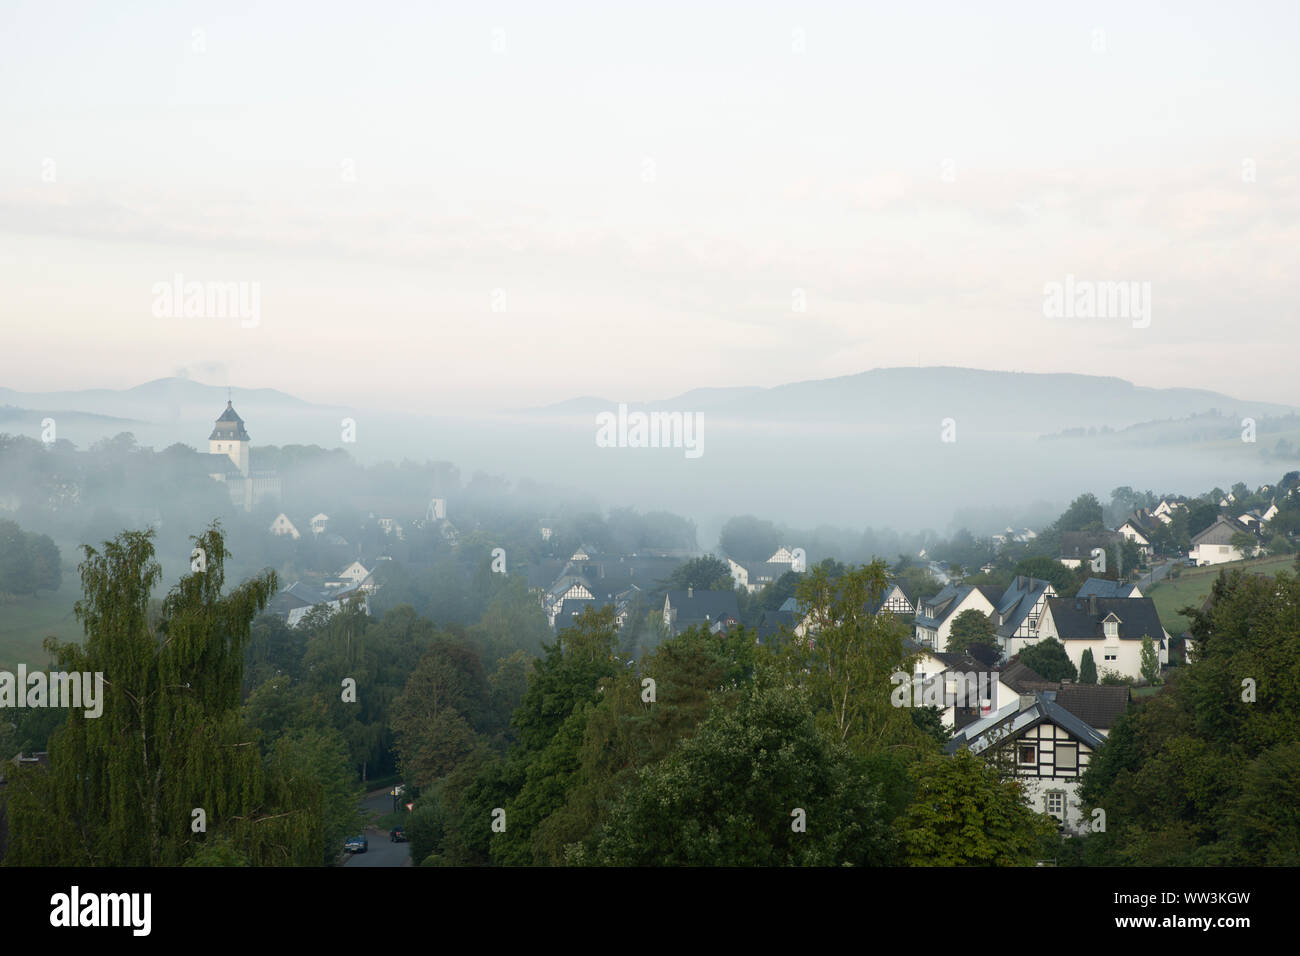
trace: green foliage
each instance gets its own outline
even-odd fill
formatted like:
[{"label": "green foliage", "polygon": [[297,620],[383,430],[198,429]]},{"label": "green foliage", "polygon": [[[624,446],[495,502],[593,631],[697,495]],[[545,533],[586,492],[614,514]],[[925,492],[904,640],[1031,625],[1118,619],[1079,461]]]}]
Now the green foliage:
[{"label": "green foliage", "polygon": [[1300,723],[1300,632],[1295,625],[1295,608],[1300,605],[1300,583],[1287,571],[1272,579],[1237,572],[1221,573],[1213,588],[1210,610],[1189,609],[1197,650],[1196,663],[1172,671],[1163,692],[1145,699],[1116,722],[1105,747],[1094,756],[1084,777],[1081,796],[1086,805],[1107,810],[1109,831],[1097,845],[1098,860],[1107,865],[1296,865],[1300,826],[1297,798],[1300,764],[1295,729]]},{"label": "green foliage", "polygon": [[773,651],[763,650],[783,685],[805,690],[819,726],[830,739],[846,744],[856,753],[864,754],[876,748],[897,745],[923,747],[923,736],[904,709],[891,705],[892,674],[900,670],[911,673],[911,657],[904,648],[908,628],[891,614],[871,614],[888,585],[885,564],[879,560],[832,577],[821,565],[806,573],[798,588],[798,603],[810,616],[810,637],[788,639]]},{"label": "green foliage", "polygon": [[1140,672],[1144,680],[1149,684],[1155,684],[1160,682],[1161,668],[1154,640],[1148,635],[1143,635],[1140,653]]},{"label": "green foliage", "polygon": [[1019,655],[1019,660],[1049,681],[1059,681],[1065,679],[1073,680],[1077,678],[1076,666],[1070,661],[1064,646],[1054,638],[1047,638],[1024,648]]},{"label": "green foliage", "polygon": [[946,648],[948,653],[967,653],[975,646],[992,647],[996,646],[996,630],[991,618],[980,610],[972,608],[961,612],[953,619]]},{"label": "green foliage", "polygon": [[1013,575],[1025,575],[1051,583],[1055,591],[1062,596],[1072,596],[1079,586],[1075,573],[1060,563],[1055,557],[1037,556],[1023,559],[1013,569]]},{"label": "green foliage", "polygon": [[1056,830],[1053,820],[1031,810],[1023,801],[1021,786],[1013,780],[1003,780],[996,768],[963,749],[951,756],[934,755],[913,765],[912,772],[917,794],[899,823],[906,865],[916,866],[1000,866],[1033,865],[1042,840]]},{"label": "green foliage", "polygon": [[1100,529],[1104,526],[1102,507],[1096,496],[1090,493],[1085,493],[1076,498],[1062,515],[1058,519],[1055,526],[1058,532],[1076,532]]},{"label": "green foliage", "polygon": [[420,660],[401,695],[394,702],[390,718],[404,779],[419,788],[425,788],[450,771],[473,750],[476,744],[475,729],[481,725],[488,710],[489,689],[480,658],[472,648],[451,639],[439,638]]},{"label": "green foliage", "polygon": [[748,515],[730,518],[723,526],[720,534],[719,545],[726,554],[739,561],[764,561],[774,553],[780,545],[779,535],[774,525],[770,522]]},{"label": "green foliage", "polygon": [[36,594],[40,590],[58,590],[62,579],[60,554],[52,539],[47,535],[24,532],[14,521],[0,519],[0,597],[7,595]]},{"label": "green foliage", "polygon": [[1098,676],[1094,656],[1090,647],[1083,652],[1079,669],[1079,683],[1093,685],[1097,684]]},{"label": "green foliage", "polygon": [[[595,858],[602,865],[768,866],[773,865],[886,865],[894,858],[894,838],[884,819],[878,792],[865,773],[864,765],[840,745],[828,742],[820,732],[806,700],[798,691],[751,687],[741,691],[735,708],[716,710],[694,735],[653,767],[643,769],[615,806]],[[803,810],[806,832],[796,832],[799,810]]]},{"label": "green foliage", "polygon": [[508,821],[507,831],[491,842],[491,856],[495,862],[507,865],[525,865],[534,861],[531,846],[534,828],[565,803],[567,789],[572,785],[579,766],[578,756],[589,711],[597,703],[601,681],[618,672],[612,654],[617,637],[612,606],[599,609],[587,608],[571,627],[561,632],[556,642],[546,647],[546,656],[536,664],[514,721],[519,743],[509,751],[508,763],[521,785],[511,800],[504,804]]},{"label": "green foliage", "polygon": [[[324,857],[321,789],[290,773],[264,767],[261,752],[240,719],[239,699],[244,651],[252,620],[275,589],[274,573],[250,580],[223,597],[225,547],[216,525],[193,540],[206,556],[206,569],[184,576],[155,610],[149,598],[161,571],[153,559],[152,532],[124,532],[99,552],[87,546],[81,572],[84,595],[75,610],[87,633],[84,645],[49,646],[61,670],[105,673],[102,716],[91,718],[75,708],[51,739],[49,772],[27,769],[12,776],[9,798],[11,844],[6,865],[175,865],[185,862],[207,843],[223,841],[254,865],[319,864]],[[191,809],[206,810],[208,833],[193,834]]]},{"label": "green foliage", "polygon": [[733,590],[734,584],[729,565],[725,562],[713,556],[705,556],[684,563],[673,570],[664,586],[666,590],[683,590],[690,588],[701,590]]}]

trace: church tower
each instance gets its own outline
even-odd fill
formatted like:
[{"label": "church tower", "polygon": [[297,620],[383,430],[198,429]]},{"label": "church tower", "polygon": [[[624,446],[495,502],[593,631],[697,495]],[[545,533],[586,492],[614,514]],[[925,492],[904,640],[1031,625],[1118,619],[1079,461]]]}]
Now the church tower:
[{"label": "church tower", "polygon": [[216,421],[215,426],[209,438],[209,453],[227,455],[245,479],[249,476],[249,449],[250,439],[245,429],[243,421],[234,410],[232,403],[228,400],[226,409]]}]

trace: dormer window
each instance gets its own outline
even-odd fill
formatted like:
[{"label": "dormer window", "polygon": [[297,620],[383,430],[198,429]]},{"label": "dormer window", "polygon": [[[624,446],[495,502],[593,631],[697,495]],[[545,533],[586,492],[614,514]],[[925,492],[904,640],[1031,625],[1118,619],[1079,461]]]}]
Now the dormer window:
[{"label": "dormer window", "polygon": [[1116,639],[1118,636],[1118,622],[1115,620],[1108,620],[1104,622],[1104,634],[1107,639]]}]

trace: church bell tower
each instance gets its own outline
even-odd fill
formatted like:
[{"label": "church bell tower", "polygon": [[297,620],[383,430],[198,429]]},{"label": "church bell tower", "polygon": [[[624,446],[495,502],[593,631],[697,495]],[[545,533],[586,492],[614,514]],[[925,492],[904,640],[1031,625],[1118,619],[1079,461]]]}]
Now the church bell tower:
[{"label": "church bell tower", "polygon": [[209,438],[209,452],[215,454],[226,454],[245,478],[249,476],[249,452],[250,438],[245,429],[243,421],[234,410],[232,403],[228,400],[227,407],[216,421],[215,426]]}]

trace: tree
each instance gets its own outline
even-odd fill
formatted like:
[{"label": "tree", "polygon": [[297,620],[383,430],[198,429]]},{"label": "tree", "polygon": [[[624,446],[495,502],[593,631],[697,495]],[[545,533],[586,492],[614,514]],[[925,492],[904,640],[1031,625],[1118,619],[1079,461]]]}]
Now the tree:
[{"label": "tree", "polygon": [[[105,674],[101,715],[94,718],[75,708],[51,738],[49,772],[21,771],[12,776],[9,800],[12,841],[7,862],[19,865],[176,865],[195,855],[207,842],[223,840],[252,865],[319,864],[324,857],[323,836],[324,795],[321,784],[287,767],[267,775],[258,747],[240,718],[239,700],[244,654],[252,620],[277,585],[273,571],[248,581],[223,596],[225,548],[218,524],[193,539],[206,564],[182,578],[157,608],[151,608],[149,596],[162,571],[154,559],[153,532],[123,532],[100,552],[86,545],[80,570],[84,595],[74,609],[87,634],[83,645],[46,642],[61,670]],[[206,811],[208,833],[192,833],[193,808]]]},{"label": "tree", "polygon": [[1140,654],[1140,673],[1146,682],[1153,685],[1160,682],[1161,668],[1154,640],[1148,635],[1143,635]]},{"label": "tree", "polygon": [[1244,558],[1250,558],[1254,556],[1259,544],[1258,538],[1249,532],[1241,531],[1233,533],[1230,539],[1230,546],[1240,551]]},{"label": "tree", "polygon": [[804,688],[821,728],[833,740],[847,744],[860,754],[886,745],[916,745],[921,735],[904,710],[889,703],[894,686],[889,676],[901,669],[910,672],[910,656],[904,647],[908,629],[891,614],[874,614],[870,609],[878,604],[888,585],[884,562],[879,560],[833,577],[822,564],[808,572],[798,586],[797,601],[809,618],[810,635],[781,643],[770,659],[784,685]]},{"label": "tree", "polygon": [[723,526],[720,534],[719,545],[728,556],[740,561],[764,561],[774,553],[780,545],[778,533],[774,525],[770,522],[748,515],[730,518]]},{"label": "tree", "polygon": [[1077,586],[1075,575],[1071,570],[1063,565],[1056,558],[1044,556],[1036,556],[1021,560],[1013,570],[1013,575],[1023,575],[1046,581],[1052,584],[1058,595],[1067,596],[1072,595]]},{"label": "tree", "polygon": [[1103,509],[1096,496],[1090,493],[1085,493],[1076,498],[1062,515],[1058,519],[1055,526],[1058,532],[1073,532],[1095,530],[1103,527]]},{"label": "tree", "polygon": [[684,590],[688,588],[694,588],[698,590],[733,590],[734,584],[728,564],[710,555],[692,560],[674,569],[665,584],[666,589]]},{"label": "tree", "polygon": [[1079,669],[1079,683],[1093,685],[1097,684],[1098,676],[1093,653],[1090,647],[1083,652]]},{"label": "tree", "polygon": [[391,720],[402,773],[407,781],[423,789],[438,778],[450,772],[475,747],[475,724],[481,720],[487,708],[488,687],[478,655],[472,649],[443,637],[423,657],[392,707]]},{"label": "tree", "polygon": [[995,647],[996,631],[991,618],[980,610],[972,608],[963,611],[954,618],[947,643],[947,652],[952,653],[968,653],[977,645],[985,647]]},{"label": "tree", "polygon": [[917,794],[900,821],[905,863],[910,866],[999,866],[1032,865],[1041,840],[1056,830],[1053,821],[1025,806],[1019,782],[1002,779],[997,769],[963,748],[951,756],[934,755],[915,764],[912,769]]},{"label": "tree", "polygon": [[1050,681],[1059,681],[1067,678],[1073,680],[1077,678],[1076,666],[1071,662],[1063,645],[1054,638],[1047,638],[1025,648],[1019,653],[1019,661]]},{"label": "tree", "polygon": [[537,825],[564,804],[580,766],[579,755],[589,709],[599,702],[601,682],[619,672],[612,655],[617,638],[613,606],[585,609],[572,626],[561,631],[555,643],[545,647],[545,657],[536,663],[513,721],[519,741],[509,752],[505,771],[517,781],[512,798],[498,805],[507,810],[508,828],[491,841],[490,853],[494,862],[507,865],[527,865],[534,862],[533,837]]},{"label": "tree", "polygon": [[752,686],[742,691],[734,708],[715,708],[694,737],[683,742],[658,764],[642,770],[614,807],[595,859],[600,865],[761,866],[784,865],[885,865],[892,862],[896,843],[883,815],[879,796],[859,760],[818,732],[811,707],[797,690]]}]

